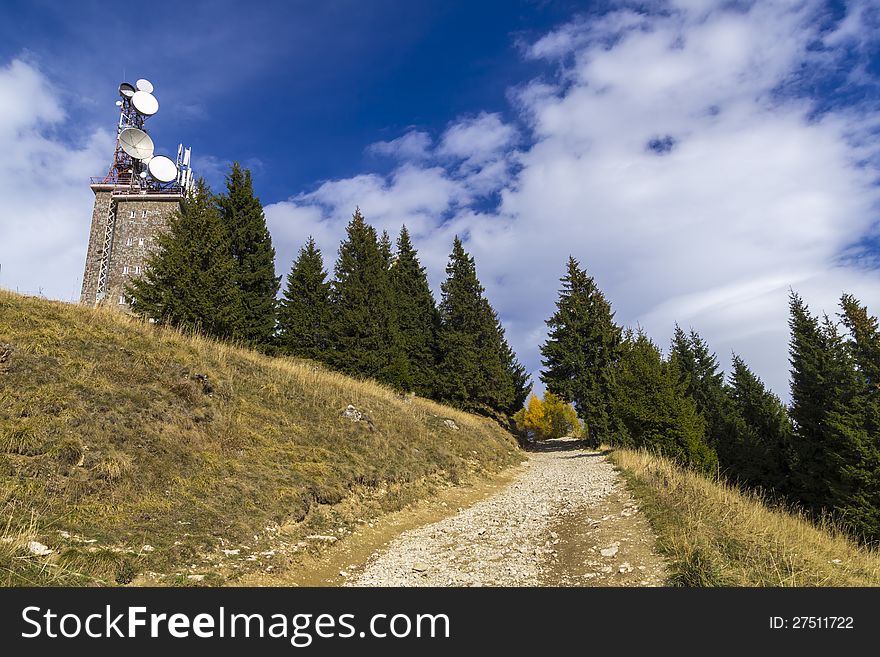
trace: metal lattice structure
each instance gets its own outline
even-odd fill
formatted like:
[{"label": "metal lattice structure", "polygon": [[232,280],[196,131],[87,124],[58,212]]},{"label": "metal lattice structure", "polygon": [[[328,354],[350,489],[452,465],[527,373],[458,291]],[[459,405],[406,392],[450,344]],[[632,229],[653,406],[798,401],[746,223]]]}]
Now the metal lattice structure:
[{"label": "metal lattice structure", "polygon": [[176,159],[155,154],[153,141],[145,127],[146,120],[158,111],[158,102],[152,94],[153,86],[149,81],[140,79],[136,86],[126,83],[120,85],[117,106],[120,110],[113,160],[105,177],[91,178],[91,188],[96,195],[80,302],[94,306],[118,294],[118,307],[129,307],[124,292],[129,276],[142,274],[155,247],[155,236],[163,230],[193,184],[193,173],[190,167],[191,150],[179,145]]},{"label": "metal lattice structure", "polygon": [[116,202],[111,195],[108,204],[108,208],[100,261],[96,293],[95,298],[96,303],[100,302],[106,295],[107,291],[107,287],[108,273],[113,245],[113,241],[116,219]]}]

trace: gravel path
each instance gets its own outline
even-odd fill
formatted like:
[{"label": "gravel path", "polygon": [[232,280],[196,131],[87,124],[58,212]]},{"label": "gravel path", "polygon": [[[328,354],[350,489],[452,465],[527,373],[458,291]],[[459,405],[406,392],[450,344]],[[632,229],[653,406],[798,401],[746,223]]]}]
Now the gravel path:
[{"label": "gravel path", "polygon": [[346,586],[537,586],[560,585],[661,585],[666,571],[663,562],[653,549],[654,538],[645,520],[609,462],[601,454],[580,448],[574,440],[563,439],[547,443],[543,451],[533,453],[514,482],[497,494],[439,522],[405,532],[391,542],[382,554],[374,554],[363,570],[347,581]]}]

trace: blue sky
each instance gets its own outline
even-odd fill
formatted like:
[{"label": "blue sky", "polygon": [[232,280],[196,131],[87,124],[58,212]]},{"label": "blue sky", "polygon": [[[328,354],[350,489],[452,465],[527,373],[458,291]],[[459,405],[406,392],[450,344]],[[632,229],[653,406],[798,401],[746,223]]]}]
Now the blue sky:
[{"label": "blue sky", "polygon": [[815,310],[833,312],[841,291],[855,292],[876,313],[880,305],[877,214],[880,113],[880,13],[873,2],[670,0],[635,2],[385,2],[153,3],[142,16],[111,3],[5,2],[0,9],[0,154],[0,286],[71,300],[78,298],[91,208],[88,177],[105,173],[112,153],[118,82],[152,79],[161,110],[147,125],[160,151],[173,152],[180,140],[193,148],[195,169],[217,188],[231,159],[252,167],[284,274],[300,244],[312,233],[331,267],[346,222],[357,204],[377,227],[393,233],[406,221],[437,290],[454,233],[463,236],[515,348],[533,373],[540,367],[538,350],[568,254],[576,256],[607,292],[622,324],[643,326],[660,345],[667,345],[674,321],[702,332],[727,368],[731,351],[739,352],[781,396],[787,397],[786,300],[789,288],[799,290]]},{"label": "blue sky", "polygon": [[4,3],[0,28],[0,60],[24,57],[59,85],[58,92],[70,114],[70,129],[87,132],[97,124],[112,129],[116,117],[115,86],[124,79],[150,78],[163,109],[148,125],[167,149],[182,139],[194,145],[196,156],[249,162],[262,174],[256,177],[257,190],[268,202],[327,179],[356,174],[364,168],[388,166],[365,152],[365,144],[397,136],[411,126],[437,131],[458,115],[482,110],[505,111],[507,88],[535,73],[539,66],[518,56],[517,41],[535,38],[572,15],[579,3],[570,2],[426,0],[417,2],[379,1],[208,2],[181,9],[179,3],[153,3],[138,18],[132,9],[120,10],[118,3],[33,1]]}]

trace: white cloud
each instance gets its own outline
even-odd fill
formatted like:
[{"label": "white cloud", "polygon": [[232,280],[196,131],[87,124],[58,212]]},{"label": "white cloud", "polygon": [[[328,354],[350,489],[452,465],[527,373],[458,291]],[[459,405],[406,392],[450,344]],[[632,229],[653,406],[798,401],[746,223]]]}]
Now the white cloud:
[{"label": "white cloud", "polygon": [[411,130],[402,136],[392,140],[375,142],[366,149],[373,154],[392,157],[402,160],[423,160],[429,156],[432,143],[429,134],[423,131]]},{"label": "white cloud", "polygon": [[82,143],[72,145],[61,138],[65,124],[65,113],[51,84],[35,66],[20,60],[15,60],[0,69],[0,180],[0,266],[0,286],[67,300],[79,300],[91,215],[90,209],[94,198],[89,186],[89,175],[101,176],[106,172],[113,149],[112,137],[104,131],[95,131]]},{"label": "white cloud", "polygon": [[[827,35],[827,49],[816,51],[818,3],[784,0],[730,8],[721,2],[679,0],[650,15],[624,9],[566,24],[523,50],[528,57],[547,60],[559,67],[554,78],[531,81],[514,91],[518,128],[487,112],[453,123],[440,138],[436,151],[422,164],[404,164],[387,178],[373,173],[327,183],[272,209],[272,233],[296,220],[304,237],[315,226],[326,233],[325,253],[331,261],[350,212],[359,204],[368,219],[389,230],[417,218],[417,242],[436,289],[453,233],[465,235],[489,295],[503,318],[514,346],[530,368],[537,372],[545,319],[552,310],[566,257],[572,253],[597,279],[625,324],[641,323],[659,343],[666,345],[674,322],[700,330],[726,364],[729,353],[737,350],[780,395],[787,396],[787,293],[795,287],[815,309],[833,312],[840,291],[852,291],[876,312],[880,311],[880,279],[875,272],[844,263],[839,256],[871,231],[879,199],[871,140],[864,139],[871,119],[857,107],[812,116],[813,102],[791,91],[806,66],[814,76],[841,65],[835,42],[863,43],[867,29],[861,7]],[[500,204],[490,212],[477,205],[491,191],[500,193]]]},{"label": "white cloud", "polygon": [[503,157],[516,138],[516,131],[512,126],[503,122],[499,114],[484,112],[475,117],[460,120],[452,124],[444,133],[437,151],[439,155],[456,159],[462,159],[469,167],[478,167]]}]

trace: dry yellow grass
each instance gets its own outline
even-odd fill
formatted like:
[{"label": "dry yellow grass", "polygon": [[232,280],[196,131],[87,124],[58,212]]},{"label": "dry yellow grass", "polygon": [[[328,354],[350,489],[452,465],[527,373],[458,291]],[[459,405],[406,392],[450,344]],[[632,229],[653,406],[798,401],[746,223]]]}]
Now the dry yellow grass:
[{"label": "dry yellow grass", "polygon": [[683,469],[664,458],[642,451],[615,449],[610,457],[626,477],[658,534],[659,546],[671,562],[671,584],[685,586],[880,586],[880,554],[864,549],[830,526],[817,526],[803,517],[780,508],[771,508],[757,495]]},{"label": "dry yellow grass", "polygon": [[[149,571],[157,583],[222,583],[254,569],[283,569],[285,560],[269,556],[247,561],[246,556],[271,552],[270,539],[293,545],[309,534],[332,532],[343,536],[353,524],[402,507],[441,488],[502,469],[522,459],[514,439],[491,421],[418,398],[405,398],[377,383],[344,377],[310,361],[268,357],[249,350],[138,321],[115,312],[25,297],[0,290],[0,344],[7,355],[0,367],[0,505],[10,534],[40,541],[52,547],[51,570],[75,575],[52,578],[20,549],[0,550],[0,584],[57,583],[126,583]],[[339,416],[348,403],[369,414],[376,430]],[[240,555],[216,560],[222,549],[240,549]],[[187,579],[192,572],[208,573],[204,580]],[[443,423],[452,418],[461,430],[452,430]]]}]

